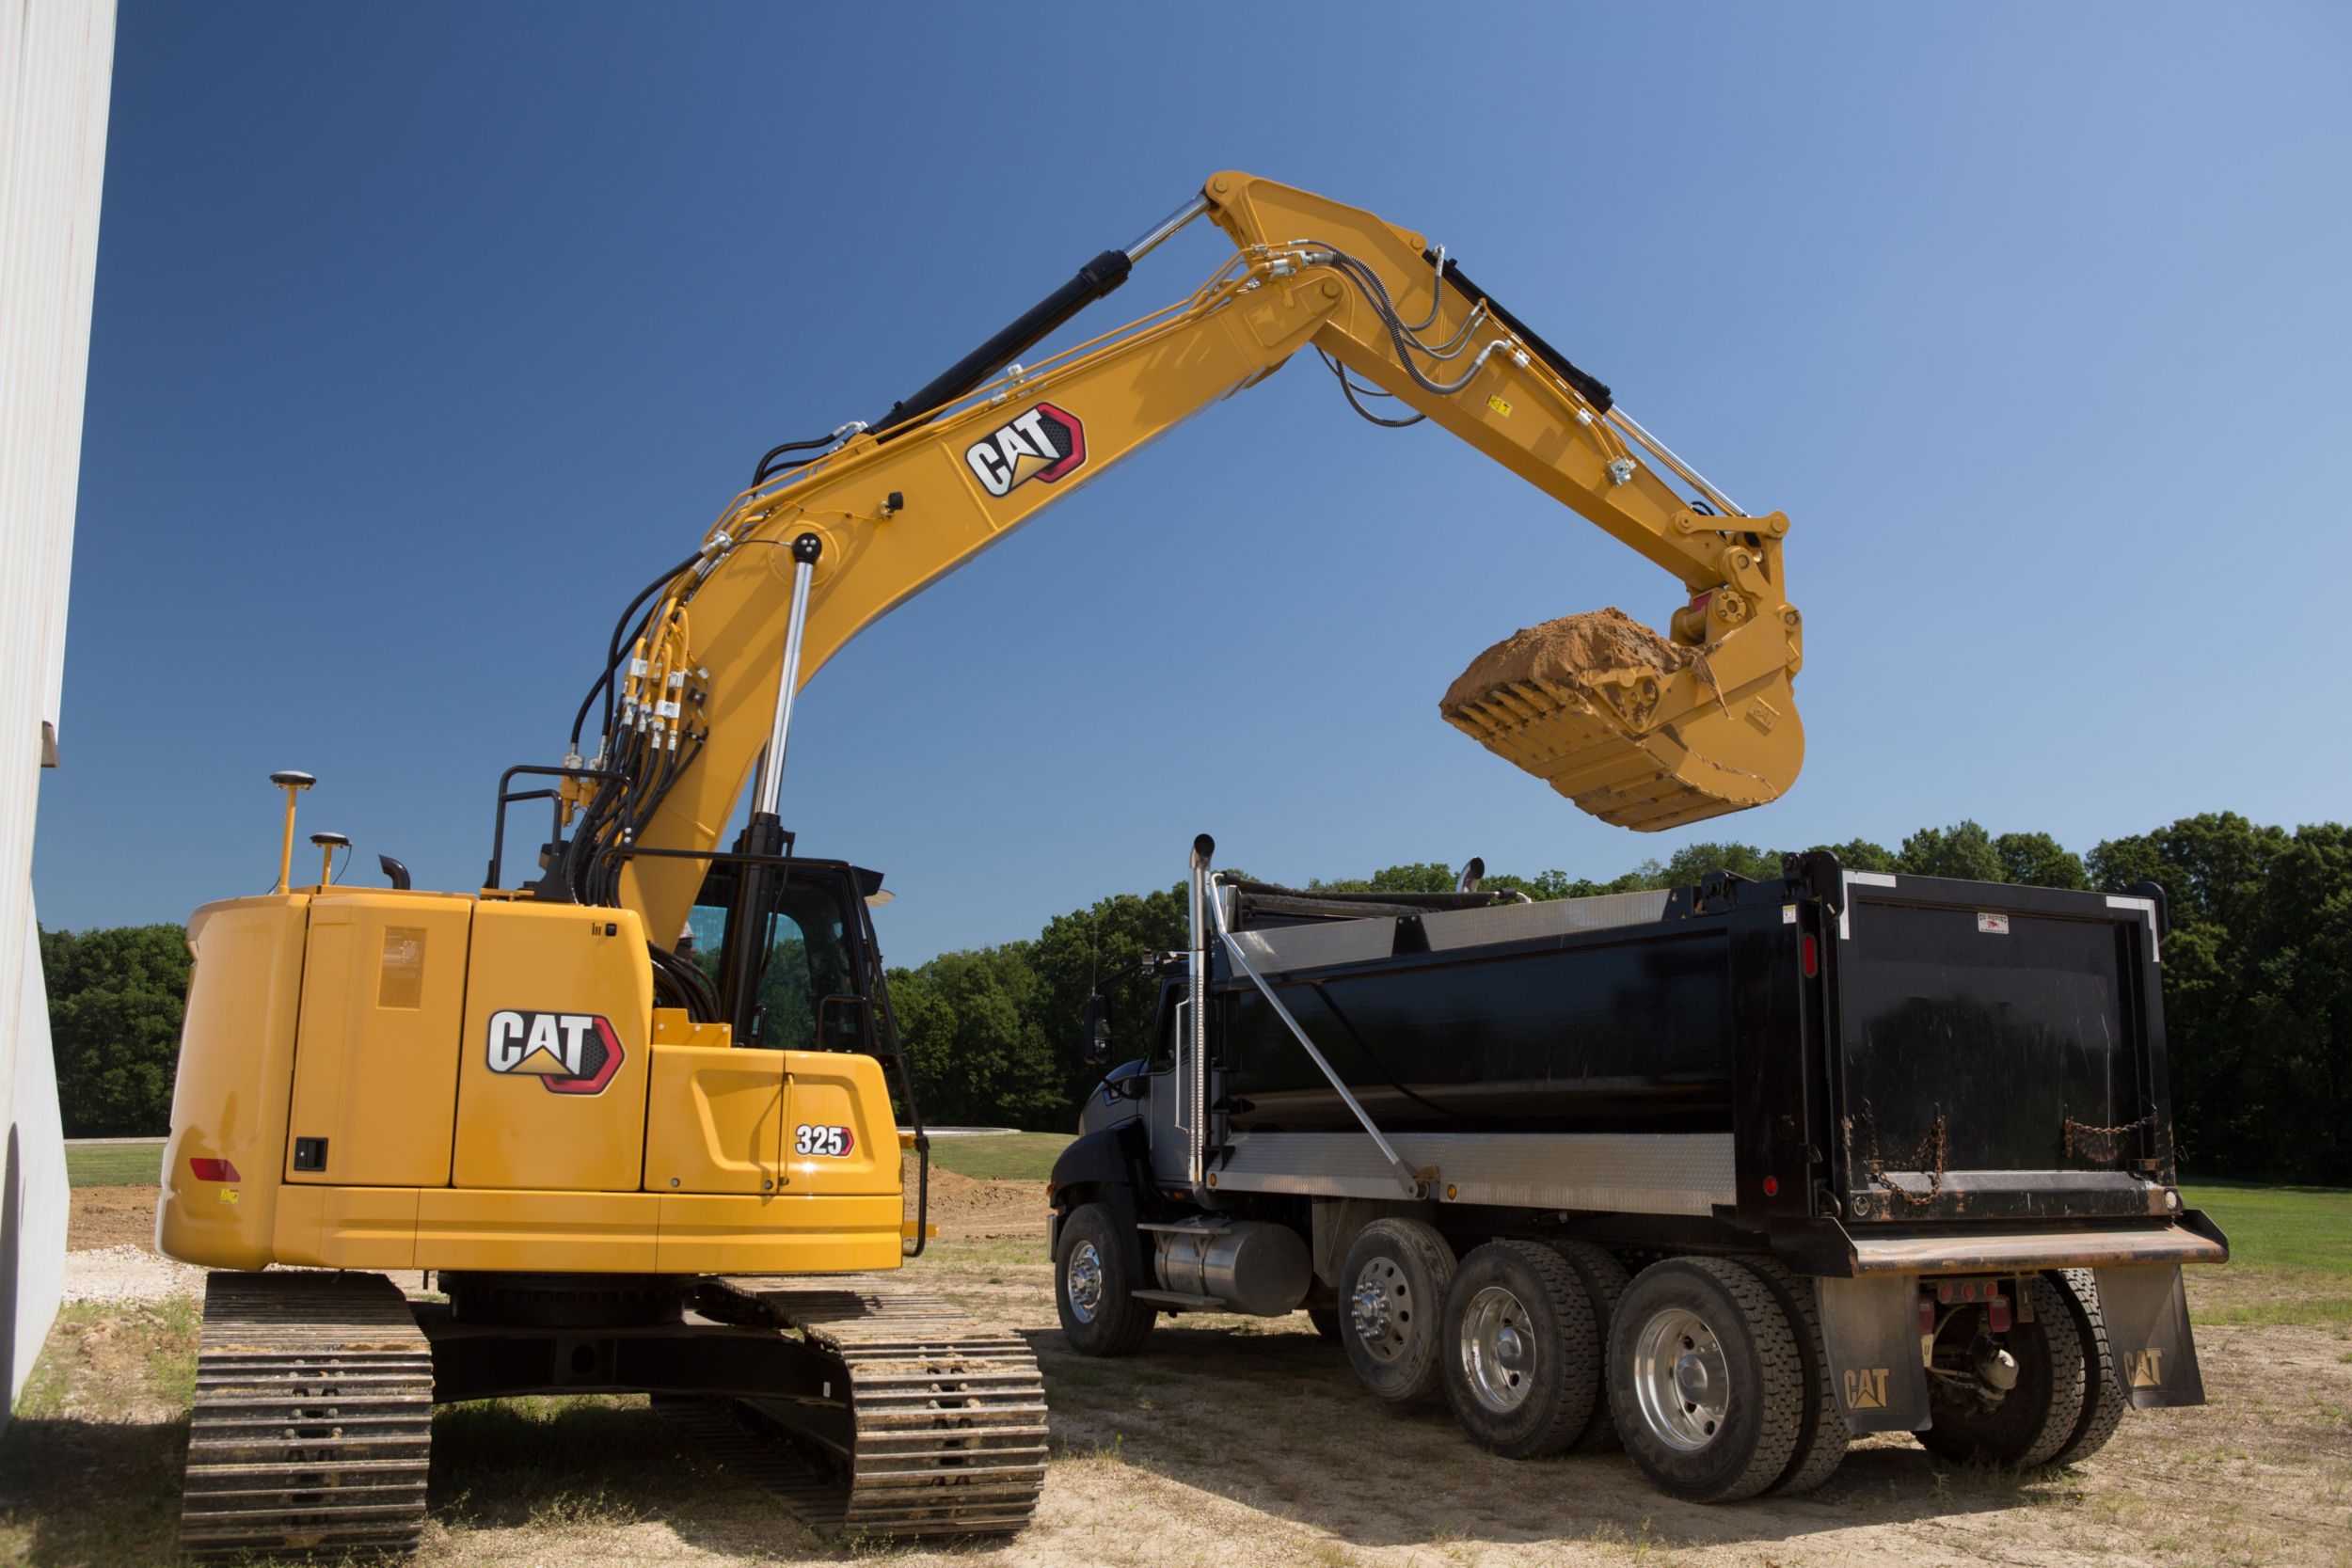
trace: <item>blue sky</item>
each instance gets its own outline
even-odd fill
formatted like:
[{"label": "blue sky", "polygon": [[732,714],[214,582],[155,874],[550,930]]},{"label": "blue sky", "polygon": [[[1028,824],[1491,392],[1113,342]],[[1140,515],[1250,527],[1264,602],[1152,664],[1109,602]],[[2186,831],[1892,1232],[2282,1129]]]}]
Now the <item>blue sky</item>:
[{"label": "blue sky", "polygon": [[[500,769],[554,759],[621,600],[691,546],[766,446],[885,408],[1105,246],[1121,245],[1225,166],[1305,184],[1424,231],[1748,510],[1788,512],[1790,586],[1807,619],[1805,772],[1784,801],[1677,834],[1638,836],[1597,823],[1442,724],[1436,700],[1475,652],[1520,626],[1612,604],[1662,626],[1673,581],[1439,432],[1364,426],[1311,361],[1207,413],[868,632],[818,675],[797,710],[784,814],[804,848],[883,867],[900,897],[880,918],[895,959],[1012,937],[1104,893],[1172,882],[1198,831],[1261,877],[1346,875],[1409,859],[1608,875],[1698,836],[1798,846],[1957,820],[2051,832],[2074,848],[2205,809],[2284,823],[2344,818],[2352,755],[2331,559],[2352,383],[2352,14],[2341,8],[2130,6],[1208,8],[125,5],[116,68],[58,771],[44,778],[35,880],[51,927],[171,919],[273,877],[277,768],[315,771],[303,819],[409,861],[421,886],[478,886]],[[1091,332],[1188,291],[1225,242],[1202,224],[1162,249],[1083,325]]]}]

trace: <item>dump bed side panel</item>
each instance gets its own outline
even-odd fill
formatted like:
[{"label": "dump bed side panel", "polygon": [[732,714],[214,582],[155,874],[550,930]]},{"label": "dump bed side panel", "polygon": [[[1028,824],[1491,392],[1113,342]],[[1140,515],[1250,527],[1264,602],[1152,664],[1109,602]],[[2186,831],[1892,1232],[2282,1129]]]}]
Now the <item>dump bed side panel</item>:
[{"label": "dump bed side panel", "polygon": [[[1731,992],[1724,931],[1717,922],[1675,928],[1642,927],[1639,935],[1598,934],[1451,954],[1425,954],[1273,977],[1285,1004],[1381,1126],[1391,1131],[1555,1132],[1630,1129],[1729,1130],[1731,1062]],[[1352,1129],[1354,1119],[1261,996],[1243,989],[1222,997],[1227,1091],[1235,1099],[1235,1131]]]}]

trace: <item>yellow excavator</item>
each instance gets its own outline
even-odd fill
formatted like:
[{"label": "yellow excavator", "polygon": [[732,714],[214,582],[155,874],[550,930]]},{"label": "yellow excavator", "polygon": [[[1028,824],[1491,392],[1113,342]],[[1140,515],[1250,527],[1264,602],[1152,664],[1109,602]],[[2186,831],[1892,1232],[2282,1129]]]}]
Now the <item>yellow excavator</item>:
[{"label": "yellow excavator", "polygon": [[[338,884],[330,833],[316,884],[293,885],[299,772],[273,776],[287,797],[277,889],[201,908],[157,1224],[163,1252],[211,1268],[189,1449],[182,1544],[191,1555],[409,1546],[421,1529],[432,1404],[530,1393],[639,1392],[820,1528],[905,1537],[1015,1531],[1033,1511],[1046,1459],[1042,1387],[1025,1342],[888,1276],[928,1236],[928,1156],[869,916],[882,877],[847,862],[800,856],[777,815],[794,694],[857,631],[1188,417],[1312,350],[1375,423],[1436,422],[1670,571],[1685,588],[1663,637],[1612,610],[1529,629],[1484,653],[1442,700],[1442,717],[1606,821],[1656,830],[1772,800],[1798,773],[1800,622],[1782,583],[1784,516],[1745,515],[1420,235],[1306,191],[1227,171],[1125,249],[1104,251],[1052,294],[880,419],[772,449],[692,553],[653,580],[618,616],[561,764],[511,768],[501,781],[490,869],[479,892],[423,892],[387,856],[388,888]],[[1179,229],[1204,215],[1232,240],[1232,259],[1178,302],[1035,365],[1016,362]],[[520,804],[550,830],[509,886],[508,812]],[[912,1217],[900,1174],[907,1150],[917,1168]],[[748,823],[720,848],[748,784]]]}]

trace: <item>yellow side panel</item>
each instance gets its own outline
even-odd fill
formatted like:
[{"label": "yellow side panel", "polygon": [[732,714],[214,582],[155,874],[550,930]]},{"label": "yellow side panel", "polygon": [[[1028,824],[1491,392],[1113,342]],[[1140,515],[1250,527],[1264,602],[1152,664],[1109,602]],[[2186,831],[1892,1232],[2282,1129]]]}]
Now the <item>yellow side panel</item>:
[{"label": "yellow side panel", "polygon": [[[464,1022],[460,1035],[453,1185],[463,1189],[515,1189],[634,1193],[642,1186],[652,997],[650,969],[641,923],[630,911],[518,902],[482,902],[473,916]],[[421,1262],[419,1266],[542,1268],[548,1264],[448,1265]]]},{"label": "yellow side panel", "polygon": [[[270,1263],[276,1201],[280,1188],[305,945],[306,895],[280,895],[230,900],[204,906],[190,918],[189,942],[194,958],[158,1211],[157,1247],[169,1256],[197,1264],[251,1270]],[[235,1183],[197,1181],[188,1162],[199,1157],[227,1159],[242,1178]]]},{"label": "yellow side panel", "polygon": [[787,1165],[783,1190],[790,1195],[887,1195],[895,1201],[901,1192],[899,1146],[887,1086],[880,1064],[872,1057],[850,1053],[784,1052],[789,1081],[787,1124],[784,1130]]},{"label": "yellow side panel", "polygon": [[643,1273],[656,1270],[660,1199],[649,1194],[526,1191],[483,1192],[442,1189],[419,1193],[414,1266],[424,1269],[602,1273]]},{"label": "yellow side panel", "polygon": [[788,1053],[780,1051],[657,1045],[652,1048],[653,1062],[647,1116],[644,1187],[657,1192],[754,1195],[773,1189],[782,1176],[787,1148],[784,1130],[785,1062]]},{"label": "yellow side panel", "polygon": [[[389,890],[333,891],[312,897],[286,1168],[289,1182],[361,1186],[440,1186],[449,1182],[469,936],[474,899]],[[324,1139],[324,1169],[294,1170],[295,1140]]]},{"label": "yellow side panel", "polygon": [[414,1266],[419,1194],[415,1188],[288,1186],[278,1207],[274,1247],[280,1263],[337,1268],[404,1269]]},{"label": "yellow side panel", "polygon": [[658,1272],[706,1274],[820,1273],[894,1269],[901,1264],[901,1203],[897,1196],[817,1196],[787,1194],[772,1197],[661,1195]]}]

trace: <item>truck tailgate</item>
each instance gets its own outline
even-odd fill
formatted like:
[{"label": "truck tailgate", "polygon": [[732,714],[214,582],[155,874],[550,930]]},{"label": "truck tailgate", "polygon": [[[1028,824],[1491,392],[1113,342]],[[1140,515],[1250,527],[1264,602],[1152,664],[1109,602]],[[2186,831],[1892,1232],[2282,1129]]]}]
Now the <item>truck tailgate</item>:
[{"label": "truck tailgate", "polygon": [[2086,1219],[2166,1213],[2171,1164],[2160,1076],[2162,1023],[2153,971],[2159,953],[2151,900],[1921,878],[1851,875],[1829,986],[1836,1034],[1828,1062],[1850,1212],[1855,1221],[1904,1222],[1935,1219]]}]

